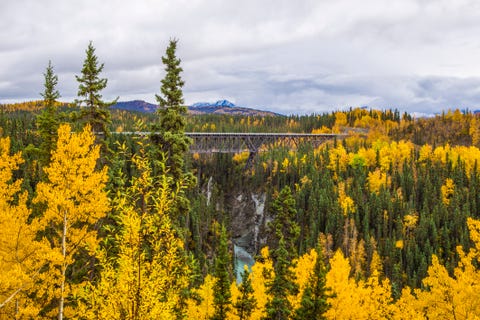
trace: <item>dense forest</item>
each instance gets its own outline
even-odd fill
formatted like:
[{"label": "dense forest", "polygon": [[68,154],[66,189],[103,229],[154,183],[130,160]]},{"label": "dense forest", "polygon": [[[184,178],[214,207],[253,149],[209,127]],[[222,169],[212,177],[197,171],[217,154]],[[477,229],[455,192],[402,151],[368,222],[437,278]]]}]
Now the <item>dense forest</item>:
[{"label": "dense forest", "polygon": [[[176,40],[171,41],[162,60],[166,73],[156,97],[159,107],[155,114],[110,110],[113,102],[103,101],[101,93],[108,81],[100,76],[103,68],[90,42],[78,80],[78,101],[62,104],[52,63],[47,64],[44,91],[38,101],[0,105],[0,230],[0,319],[423,319],[472,319],[480,317],[480,121],[473,112],[456,110],[418,119],[396,110],[370,110],[363,108],[300,116],[270,116],[188,115],[183,99],[180,59],[176,58]],[[344,138],[327,141],[320,145],[266,145],[247,166],[249,153],[227,154],[191,154],[188,149],[192,142],[184,132],[268,132],[345,133]],[[254,265],[235,270],[235,247],[242,247],[256,258]],[[120,132],[153,132],[148,135],[124,135]]]}]

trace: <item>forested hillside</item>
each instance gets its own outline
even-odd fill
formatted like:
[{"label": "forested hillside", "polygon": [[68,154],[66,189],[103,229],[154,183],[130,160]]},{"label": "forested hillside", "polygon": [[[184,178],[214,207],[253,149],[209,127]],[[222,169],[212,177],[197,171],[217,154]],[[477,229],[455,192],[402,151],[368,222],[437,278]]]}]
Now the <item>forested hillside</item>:
[{"label": "forested hillside", "polygon": [[[0,319],[290,319],[473,319],[480,316],[480,121],[471,112],[447,111],[434,117],[417,119],[394,110],[353,109],[313,115],[252,117],[225,115],[188,115],[184,106],[180,62],[176,55],[176,41],[171,41],[162,59],[167,74],[161,81],[157,113],[138,113],[109,109],[113,102],[102,101],[101,91],[108,85],[91,42],[87,49],[85,61],[79,77],[79,97],[75,103],[61,103],[52,63],[46,68],[43,100],[0,106],[0,270]],[[189,154],[190,140],[184,132],[272,132],[345,133],[346,137],[314,147],[310,144],[265,146],[248,166],[248,154]],[[255,264],[242,270],[237,283],[234,269],[237,246],[255,256]],[[146,136],[122,135],[121,132],[156,132]]]}]

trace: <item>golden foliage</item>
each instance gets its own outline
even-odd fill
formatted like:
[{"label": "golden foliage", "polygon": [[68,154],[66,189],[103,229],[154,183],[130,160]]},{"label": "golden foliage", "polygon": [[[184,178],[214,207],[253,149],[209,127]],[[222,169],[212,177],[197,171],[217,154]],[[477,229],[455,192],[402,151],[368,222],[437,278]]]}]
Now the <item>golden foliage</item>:
[{"label": "golden foliage", "polygon": [[327,168],[331,170],[337,175],[340,173],[345,171],[349,162],[349,157],[347,152],[343,146],[343,145],[340,144],[335,148],[330,149],[329,156],[329,162],[327,166]]},{"label": "golden foliage", "polygon": [[274,278],[273,260],[270,257],[268,246],[261,249],[260,255],[261,257],[252,267],[252,271],[250,274],[252,286],[254,291],[254,295],[256,299],[256,308],[254,309],[250,319],[253,320],[258,320],[263,319],[266,315],[265,307],[267,302],[270,297],[267,293],[266,283]]},{"label": "golden foliage", "polygon": [[394,312],[393,301],[391,294],[391,288],[388,279],[380,281],[378,270],[373,269],[372,274],[366,281],[360,280],[357,282],[353,279],[349,277],[351,267],[348,261],[339,249],[330,262],[331,268],[326,277],[326,282],[328,287],[332,288],[333,296],[327,300],[331,303],[331,307],[327,312],[327,319],[386,319],[391,318]]},{"label": "golden foliage", "polygon": [[479,146],[480,142],[480,130],[479,123],[477,119],[478,118],[474,116],[470,121],[469,133],[472,141],[472,146]]},{"label": "golden foliage", "polygon": [[[44,101],[42,100],[38,100],[34,101],[30,101],[22,102],[7,104],[0,104],[0,108],[3,110],[10,112],[15,111],[36,111],[40,110],[44,108]],[[61,102],[55,101],[54,106],[57,107],[65,105],[69,105],[67,103],[63,103]]]},{"label": "golden foliage", "polygon": [[338,184],[338,192],[339,196],[338,197],[338,201],[342,210],[343,214],[346,216],[355,211],[355,204],[352,198],[346,195],[345,190],[345,184],[342,182]]},{"label": "golden foliage", "polygon": [[207,275],[204,280],[204,283],[197,289],[193,289],[193,294],[199,296],[199,301],[196,301],[190,298],[187,302],[187,319],[209,319],[213,316],[214,312],[214,293],[213,288],[215,283],[215,279],[212,275]]},{"label": "golden foliage", "polygon": [[367,180],[370,192],[374,193],[379,194],[380,191],[382,187],[386,188],[390,187],[391,181],[390,177],[384,172],[383,172],[379,169],[374,170],[376,171],[370,172],[369,171],[368,176]]},{"label": "golden foliage", "polygon": [[[52,258],[49,245],[46,239],[36,239],[38,228],[38,220],[29,221],[31,211],[27,207],[27,192],[20,193],[21,180],[13,181],[13,173],[23,161],[20,153],[10,155],[10,138],[1,138],[0,143],[0,264],[0,318],[6,317],[11,319],[28,318],[37,318],[42,304],[35,301],[32,290],[41,285],[41,270]],[[19,197],[15,205],[15,197]]]},{"label": "golden foliage", "polygon": [[311,133],[313,134],[317,134],[332,133],[332,129],[329,128],[325,126],[323,126],[320,128],[312,129]]},{"label": "golden foliage", "polygon": [[139,176],[132,178],[131,186],[118,194],[115,200],[115,211],[118,216],[119,231],[114,235],[118,248],[118,255],[113,259],[108,257],[108,248],[102,248],[98,253],[102,269],[100,281],[95,285],[87,285],[81,295],[83,299],[79,306],[79,314],[85,315],[89,318],[104,319],[173,319],[182,303],[182,293],[188,287],[190,271],[186,263],[186,259],[183,249],[183,242],[176,234],[168,214],[179,191],[170,189],[172,177],[162,175],[154,180],[150,163],[141,153],[133,156],[132,161],[135,167],[139,172]]},{"label": "golden foliage", "polygon": [[294,310],[300,307],[301,301],[304,291],[313,272],[315,265],[317,257],[317,253],[315,249],[311,249],[310,251],[304,254],[297,259],[294,263],[293,273],[295,274],[295,282],[298,287],[298,291],[296,295],[290,295],[289,300]]},{"label": "golden foliage", "polygon": [[450,277],[445,267],[440,264],[437,257],[433,256],[431,265],[428,270],[428,276],[423,280],[423,284],[429,289],[424,291],[416,290],[417,297],[419,302],[418,307],[424,310],[425,314],[430,318],[439,319],[471,319],[480,316],[480,274],[472,264],[472,255],[465,255],[460,249],[459,251],[461,258],[459,266],[455,268],[455,278]]},{"label": "golden foliage", "polygon": [[450,200],[453,195],[455,190],[455,186],[453,180],[449,178],[448,177],[445,181],[444,185],[441,186],[441,190],[442,200],[443,204],[448,205],[450,204]]},{"label": "golden foliage", "polygon": [[480,220],[476,220],[469,217],[468,219],[467,217],[467,225],[470,232],[470,237],[473,242],[475,245],[475,249],[479,254],[480,250]]},{"label": "golden foliage", "polygon": [[387,143],[379,140],[373,144],[373,148],[379,152],[380,167],[385,173],[389,170],[391,166],[395,168],[400,171],[404,162],[410,160],[412,156],[414,148],[413,143],[403,141]]},{"label": "golden foliage", "polygon": [[249,151],[245,151],[243,152],[234,154],[233,158],[232,158],[235,163],[241,164],[246,162],[249,156]]},{"label": "golden foliage", "polygon": [[[34,203],[42,203],[46,204],[46,210],[39,219],[39,228],[48,233],[53,251],[62,258],[49,264],[48,274],[56,285],[49,288],[49,296],[61,302],[67,297],[71,298],[76,286],[66,276],[66,272],[75,261],[75,255],[81,251],[92,254],[96,251],[98,244],[97,232],[93,228],[100,218],[104,217],[109,208],[109,202],[104,188],[107,179],[106,168],[96,170],[97,160],[99,156],[99,146],[94,145],[94,137],[88,125],[81,133],[72,133],[70,126],[66,124],[59,126],[57,148],[53,153],[51,164],[45,170],[48,178],[48,182],[40,182],[37,186],[37,195],[34,199]],[[67,316],[71,310],[66,308],[65,311]]]},{"label": "golden foliage", "polygon": [[420,163],[428,161],[426,160],[431,160],[433,155],[433,150],[431,146],[427,144],[425,144],[420,148],[418,162]]}]

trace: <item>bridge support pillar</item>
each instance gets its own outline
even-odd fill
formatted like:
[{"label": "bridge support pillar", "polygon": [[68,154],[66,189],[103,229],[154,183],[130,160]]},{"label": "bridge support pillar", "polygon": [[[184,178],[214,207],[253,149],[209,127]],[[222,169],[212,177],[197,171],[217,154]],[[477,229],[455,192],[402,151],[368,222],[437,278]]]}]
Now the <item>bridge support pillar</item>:
[{"label": "bridge support pillar", "polygon": [[247,159],[244,169],[246,170],[250,169],[253,165],[255,158],[259,152],[250,150],[249,157]]}]

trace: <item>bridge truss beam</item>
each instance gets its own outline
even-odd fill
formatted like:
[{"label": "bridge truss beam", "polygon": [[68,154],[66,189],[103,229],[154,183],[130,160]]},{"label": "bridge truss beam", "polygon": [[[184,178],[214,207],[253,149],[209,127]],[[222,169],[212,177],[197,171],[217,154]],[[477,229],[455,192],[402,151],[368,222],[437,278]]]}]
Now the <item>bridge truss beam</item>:
[{"label": "bridge truss beam", "polygon": [[[212,132],[208,133],[192,132],[186,132],[185,135],[191,138],[194,142],[190,147],[190,153],[238,153],[248,151],[252,154],[256,154],[264,148],[267,148],[275,145],[290,146],[298,147],[302,143],[310,143],[313,147],[317,147],[324,142],[336,138],[343,138],[346,134],[317,134],[295,133],[224,133]],[[115,133],[112,134],[137,135],[148,135],[153,134],[150,132],[123,132]]]},{"label": "bridge truss beam", "polygon": [[248,151],[252,154],[258,153],[262,147],[269,147],[274,145],[293,146],[297,146],[304,142],[312,144],[315,147],[328,140],[336,138],[340,138],[344,136],[343,134],[312,134],[290,133],[205,133],[189,132],[185,134],[194,140],[190,148],[190,152],[195,153],[236,153]]}]

